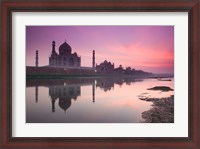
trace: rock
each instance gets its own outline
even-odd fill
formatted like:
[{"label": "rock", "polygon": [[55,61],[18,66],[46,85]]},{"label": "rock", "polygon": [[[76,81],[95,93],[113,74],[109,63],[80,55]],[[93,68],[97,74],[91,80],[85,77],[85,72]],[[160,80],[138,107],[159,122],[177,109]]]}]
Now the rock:
[{"label": "rock", "polygon": [[142,113],[142,118],[145,120],[142,122],[149,123],[174,123],[174,96],[169,96],[171,97],[163,98],[150,98],[144,99],[146,98],[141,99],[149,102],[153,102],[153,104],[151,109]]},{"label": "rock", "polygon": [[165,86],[155,86],[155,87],[147,89],[148,90],[159,90],[163,92],[172,91],[174,90],[169,87]]}]

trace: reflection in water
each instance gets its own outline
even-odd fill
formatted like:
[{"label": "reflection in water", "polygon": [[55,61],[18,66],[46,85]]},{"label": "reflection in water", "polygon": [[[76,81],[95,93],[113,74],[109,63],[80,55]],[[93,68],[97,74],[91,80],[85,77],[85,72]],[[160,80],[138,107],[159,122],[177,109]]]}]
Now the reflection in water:
[{"label": "reflection in water", "polygon": [[[47,80],[28,80],[27,82],[27,86],[29,86],[35,85],[35,100],[37,104],[38,100],[38,87],[39,86],[34,84],[37,84],[49,87],[49,95],[51,99],[52,107],[52,112],[55,112],[55,102],[58,98],[59,107],[65,111],[71,106],[71,100],[76,100],[79,95],[80,97],[81,93],[81,89],[80,89],[82,85],[92,85],[92,98],[93,104],[95,101],[95,87],[99,87],[101,89],[106,92],[112,90],[110,89],[114,89],[114,84],[118,84],[118,85],[122,86],[123,82],[124,83],[130,86],[131,82],[135,82],[137,80],[133,79],[127,78],[126,79],[118,78],[100,78],[96,79],[96,85],[94,79],[87,79],[79,80],[78,84],[76,84],[78,82],[72,79],[70,80],[50,80],[50,82]],[[71,83],[75,83],[75,84],[71,84]],[[137,81],[141,81],[139,80],[138,80]]]},{"label": "reflection in water", "polygon": [[38,101],[38,86],[36,84],[35,89],[35,100],[37,104]]},{"label": "reflection in water", "polygon": [[[150,107],[150,103],[139,100],[137,96],[142,93],[141,91],[150,87],[154,84],[155,86],[155,81],[139,80],[132,78],[83,78],[75,78],[77,79],[43,80],[45,79],[27,80],[27,122],[67,122],[103,122],[101,123],[110,122],[141,122],[142,118],[141,113],[149,109]],[[56,113],[57,109],[61,109],[68,112],[75,116],[71,120],[67,119],[61,119],[62,115],[57,115],[58,117],[51,119],[51,114],[46,112],[47,119],[42,113],[40,116],[36,116],[38,111],[45,111],[45,108],[49,105],[51,105],[51,113]],[[35,89],[35,101],[36,105],[32,104],[30,100],[34,95],[32,95],[33,91],[31,89],[33,86]],[[42,99],[48,97],[45,95],[46,87],[50,101],[45,101]],[[78,117],[85,112],[89,113],[88,117]],[[45,87],[40,94],[40,87]],[[157,95],[151,91],[148,92],[152,95]],[[94,104],[95,109],[93,109],[90,103]],[[106,116],[102,110],[107,111]],[[91,90],[86,89],[91,85]],[[162,96],[168,96],[166,92],[165,95],[162,94]],[[173,95],[173,92],[170,92],[169,95]],[[95,100],[99,100],[97,104]],[[84,111],[80,112],[81,108]],[[170,82],[172,85],[174,83]],[[83,99],[85,100],[83,103]],[[87,101],[91,101],[88,103]],[[79,102],[76,101],[79,100]]]},{"label": "reflection in water", "polygon": [[114,88],[114,81],[113,80],[103,79],[98,79],[97,82],[96,86],[102,89],[106,92],[112,90],[110,89]]},{"label": "reflection in water", "polygon": [[76,100],[78,96],[80,96],[81,92],[80,94],[80,86],[76,85],[65,85],[65,83],[63,87],[63,85],[50,86],[49,89],[49,96],[51,97],[52,103],[52,112],[55,112],[55,102],[58,98],[59,102],[57,103],[59,103],[59,107],[65,111],[71,106],[71,99]]},{"label": "reflection in water", "polygon": [[95,84],[93,84],[92,87],[92,91],[93,103],[95,102]]}]

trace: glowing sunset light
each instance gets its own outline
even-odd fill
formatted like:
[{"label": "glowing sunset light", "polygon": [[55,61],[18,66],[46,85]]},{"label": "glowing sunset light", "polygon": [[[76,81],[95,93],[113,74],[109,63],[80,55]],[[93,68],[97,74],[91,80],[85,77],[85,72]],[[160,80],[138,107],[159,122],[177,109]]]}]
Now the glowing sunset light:
[{"label": "glowing sunset light", "polygon": [[81,65],[83,66],[92,67],[92,50],[95,50],[96,63],[99,64],[105,60],[109,61],[115,64],[115,68],[121,64],[124,68],[129,67],[155,73],[174,73],[174,26],[26,26],[26,66],[35,66],[35,51],[38,50],[39,52],[39,66],[43,66],[48,65],[49,58],[52,48],[51,46],[53,39],[56,43],[56,49],[57,53],[60,45],[66,41],[72,48],[72,52],[77,52],[78,55],[81,56]]}]

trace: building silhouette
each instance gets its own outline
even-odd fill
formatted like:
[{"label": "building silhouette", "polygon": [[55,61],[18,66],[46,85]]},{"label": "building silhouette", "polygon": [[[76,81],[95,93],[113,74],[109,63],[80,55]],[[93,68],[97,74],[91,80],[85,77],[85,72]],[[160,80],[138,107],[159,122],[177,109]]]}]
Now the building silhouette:
[{"label": "building silhouette", "polygon": [[95,68],[95,51],[93,49],[92,62],[92,67]]},{"label": "building silhouette", "polygon": [[97,73],[112,73],[114,70],[114,62],[112,65],[110,61],[109,63],[106,59],[105,61],[98,65],[96,65],[96,69]]},{"label": "building silhouette", "polygon": [[52,48],[51,53],[49,59],[49,65],[39,67],[39,54],[38,50],[36,50],[35,63],[35,67],[33,66],[26,66],[26,74],[29,75],[50,75],[48,74],[55,75],[97,75],[95,74],[100,75],[105,76],[103,75],[124,76],[149,76],[154,74],[150,73],[140,70],[135,70],[134,68],[128,67],[124,69],[121,64],[118,68],[114,68],[114,63],[110,63],[112,62],[106,60],[99,64],[95,64],[95,52],[93,49],[92,54],[92,63],[90,67],[85,67],[81,66],[81,58],[75,51],[73,54],[71,46],[65,41],[63,44],[62,43],[59,47],[58,54],[56,51],[56,44],[54,40],[52,43]]},{"label": "building silhouette", "polygon": [[52,43],[52,49],[51,56],[49,58],[49,66],[58,67],[80,67],[81,65],[81,57],[77,55],[77,53],[76,52],[72,53],[72,49],[70,45],[65,41],[64,43],[59,46],[59,55],[56,51],[55,48],[56,44],[54,40]]},{"label": "building silhouette", "polygon": [[36,58],[35,65],[37,68],[39,63],[38,56],[38,50],[36,50]]}]

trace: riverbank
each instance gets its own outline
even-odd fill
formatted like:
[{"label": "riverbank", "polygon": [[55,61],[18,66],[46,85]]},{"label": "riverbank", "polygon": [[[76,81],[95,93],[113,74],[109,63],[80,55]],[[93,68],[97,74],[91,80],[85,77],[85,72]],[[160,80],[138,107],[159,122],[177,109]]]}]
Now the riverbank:
[{"label": "riverbank", "polygon": [[140,75],[142,76],[128,75],[122,75],[118,74],[120,75],[114,74],[101,74],[85,75],[74,75],[58,74],[27,74],[26,77],[26,79],[61,79],[76,78],[110,78],[108,77],[113,78],[132,78],[141,79],[148,78],[148,76],[144,76]]},{"label": "riverbank", "polygon": [[145,120],[142,122],[147,123],[174,123],[174,97],[172,94],[172,96],[165,98],[140,98],[138,99],[143,100],[148,102],[152,102],[153,104],[151,109],[142,113],[142,118]]}]

